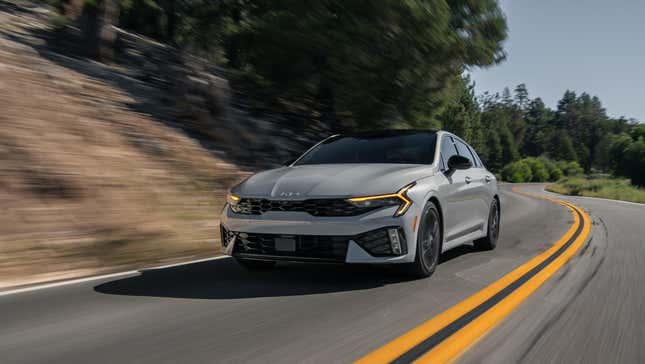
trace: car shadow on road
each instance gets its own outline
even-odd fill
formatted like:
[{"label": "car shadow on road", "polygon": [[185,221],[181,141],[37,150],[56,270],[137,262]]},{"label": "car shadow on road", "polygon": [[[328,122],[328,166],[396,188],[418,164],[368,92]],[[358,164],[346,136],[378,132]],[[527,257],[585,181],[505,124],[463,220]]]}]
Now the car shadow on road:
[{"label": "car shadow on road", "polygon": [[439,264],[442,264],[467,254],[481,252],[471,244],[466,245],[462,245],[455,248],[449,250],[441,254]]},{"label": "car shadow on road", "polygon": [[[140,275],[111,281],[95,286],[94,290],[99,293],[117,295],[163,297],[201,299],[230,299],[290,296],[328,293],[370,289],[392,284],[416,280],[398,267],[392,266],[279,263],[275,269],[260,271],[250,271],[243,269],[234,259],[226,258],[165,268],[140,270]],[[441,255],[440,264],[477,250],[470,246],[460,246]]]},{"label": "car shadow on road", "polygon": [[384,267],[319,264],[280,263],[275,269],[260,271],[248,271],[239,266],[235,260],[227,258],[166,268],[142,270],[138,276],[119,279],[97,285],[93,288],[98,293],[118,295],[165,297],[199,299],[230,299],[303,295],[328,293],[368,289],[412,280],[414,279],[393,268]]}]

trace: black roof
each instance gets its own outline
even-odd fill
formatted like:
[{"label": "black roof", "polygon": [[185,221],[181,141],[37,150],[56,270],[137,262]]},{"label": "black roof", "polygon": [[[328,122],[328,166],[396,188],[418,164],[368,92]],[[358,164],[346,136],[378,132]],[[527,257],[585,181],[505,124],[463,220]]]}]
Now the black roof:
[{"label": "black roof", "polygon": [[436,130],[412,129],[390,129],[386,130],[380,130],[368,131],[354,132],[342,134],[338,135],[338,137],[344,137],[367,138],[381,138],[386,137],[408,135],[426,133],[436,133]]}]

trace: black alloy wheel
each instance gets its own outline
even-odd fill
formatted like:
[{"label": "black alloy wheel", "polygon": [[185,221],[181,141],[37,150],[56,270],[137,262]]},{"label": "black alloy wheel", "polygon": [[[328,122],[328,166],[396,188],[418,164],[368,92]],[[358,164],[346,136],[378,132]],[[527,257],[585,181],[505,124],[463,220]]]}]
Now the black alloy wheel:
[{"label": "black alloy wheel", "polygon": [[441,219],[438,211],[435,205],[430,201],[424,209],[418,228],[417,244],[415,262],[410,264],[409,268],[412,274],[417,277],[422,278],[430,276],[435,270],[439,260],[442,242],[442,236]]}]

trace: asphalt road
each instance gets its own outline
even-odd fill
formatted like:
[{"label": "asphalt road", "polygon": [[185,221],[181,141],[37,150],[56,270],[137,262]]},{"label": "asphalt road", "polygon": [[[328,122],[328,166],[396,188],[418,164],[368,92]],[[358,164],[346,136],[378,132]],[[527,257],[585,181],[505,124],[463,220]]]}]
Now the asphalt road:
[{"label": "asphalt road", "polygon": [[[0,363],[154,363],[201,362],[256,363],[279,362],[349,362],[357,359],[478,291],[549,246],[563,234],[573,222],[570,212],[557,204],[512,193],[509,186],[502,186],[502,230],[497,250],[482,253],[465,246],[446,253],[434,276],[423,280],[409,280],[386,268],[284,264],[269,272],[246,272],[228,258],[161,269],[146,270],[137,274],[0,296]],[[573,258],[500,324],[461,357],[461,362],[568,362],[645,362],[645,205],[577,198],[562,198],[584,208],[593,220],[592,237]],[[521,187],[526,192],[541,193],[542,186],[531,185]]]}]

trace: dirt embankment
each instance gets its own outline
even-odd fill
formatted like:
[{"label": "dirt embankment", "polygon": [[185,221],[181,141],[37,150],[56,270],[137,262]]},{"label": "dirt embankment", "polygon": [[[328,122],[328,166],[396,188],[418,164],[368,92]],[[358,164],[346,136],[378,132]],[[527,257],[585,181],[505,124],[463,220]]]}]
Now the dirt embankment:
[{"label": "dirt embankment", "polygon": [[[182,130],[143,110],[136,94],[118,86],[123,82],[134,82],[115,65],[105,65],[50,52],[36,34],[48,26],[42,8],[21,8],[2,1],[0,11],[0,288],[10,286],[116,270],[188,257],[215,255],[219,249],[218,218],[226,189],[247,174]],[[142,84],[143,90],[152,94],[156,91]]]}]

